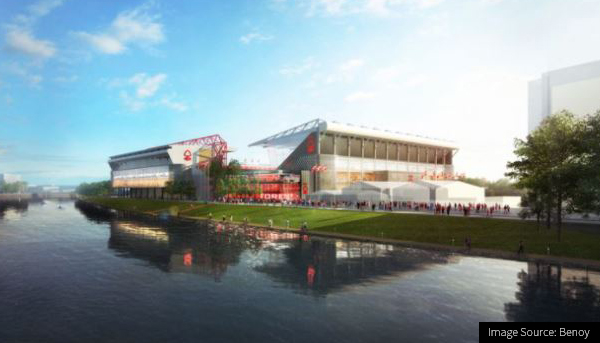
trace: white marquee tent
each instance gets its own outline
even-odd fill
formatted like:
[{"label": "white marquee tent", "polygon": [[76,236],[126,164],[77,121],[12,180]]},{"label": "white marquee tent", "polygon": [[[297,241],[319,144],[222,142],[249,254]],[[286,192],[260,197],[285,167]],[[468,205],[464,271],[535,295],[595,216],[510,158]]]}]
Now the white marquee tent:
[{"label": "white marquee tent", "polygon": [[473,185],[460,181],[454,181],[450,180],[444,181],[420,180],[415,182],[429,188],[430,192],[430,201],[434,202],[443,203],[451,202],[456,203],[485,203],[485,188]]},{"label": "white marquee tent", "polygon": [[429,200],[429,189],[422,185],[417,184],[413,182],[386,182],[364,181],[358,181],[342,189],[342,194],[350,201],[368,201],[372,202],[389,201],[411,201],[424,202]]}]

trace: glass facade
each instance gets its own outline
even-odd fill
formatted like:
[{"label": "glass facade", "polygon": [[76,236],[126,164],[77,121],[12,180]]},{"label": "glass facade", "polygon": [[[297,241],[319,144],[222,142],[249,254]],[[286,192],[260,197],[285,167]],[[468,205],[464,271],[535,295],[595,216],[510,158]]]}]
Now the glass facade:
[{"label": "glass facade", "polygon": [[358,181],[413,181],[421,178],[425,175],[434,175],[441,176],[448,175],[453,173],[452,159],[453,149],[421,145],[409,142],[390,141],[373,137],[354,137],[349,135],[327,132],[321,133],[319,141],[320,147],[319,164],[327,167],[327,172],[320,173],[319,189],[340,189]]}]

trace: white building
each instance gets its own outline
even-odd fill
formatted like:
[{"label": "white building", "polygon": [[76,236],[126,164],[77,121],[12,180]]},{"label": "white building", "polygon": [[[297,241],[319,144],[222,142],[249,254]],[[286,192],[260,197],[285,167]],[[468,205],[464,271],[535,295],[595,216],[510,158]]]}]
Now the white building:
[{"label": "white building", "polygon": [[454,181],[450,180],[446,181],[426,180],[420,180],[415,183],[428,187],[430,192],[430,202],[445,203],[451,202],[452,203],[483,203],[485,200],[485,188],[473,185],[460,181]]},{"label": "white building", "polygon": [[20,175],[3,173],[0,173],[0,185],[6,183],[11,183],[23,181]]},{"label": "white building", "polygon": [[528,132],[533,131],[541,122],[545,118],[552,114],[563,110],[567,110],[579,116],[593,113],[600,109],[600,61],[592,62],[570,67],[549,71],[542,74],[540,78],[529,82],[528,89],[529,96],[528,113]]}]

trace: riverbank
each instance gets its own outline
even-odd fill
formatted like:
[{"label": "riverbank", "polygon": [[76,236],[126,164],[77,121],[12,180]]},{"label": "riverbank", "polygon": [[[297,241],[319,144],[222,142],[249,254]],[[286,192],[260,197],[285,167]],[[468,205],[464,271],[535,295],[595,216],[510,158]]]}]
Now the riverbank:
[{"label": "riverbank", "polygon": [[[103,206],[119,210],[139,212],[154,215],[167,211],[172,215],[193,219],[207,219],[211,217],[216,220],[221,220],[223,216],[229,221],[241,223],[247,217],[249,225],[268,226],[271,219],[275,228],[297,230],[306,220],[310,233],[334,237],[368,240],[391,243],[397,243],[409,246],[449,250],[465,252],[464,241],[467,236],[471,238],[471,254],[516,259],[558,261],[571,264],[600,266],[600,228],[594,226],[570,224],[563,227],[562,240],[558,242],[556,229],[549,230],[530,221],[481,218],[434,216],[425,216],[416,214],[317,209],[311,208],[292,208],[276,206],[257,206],[222,204],[203,204],[191,202],[117,198],[91,198],[87,200]],[[520,240],[524,243],[525,254],[517,255]],[[595,260],[588,263],[579,260]]]}]

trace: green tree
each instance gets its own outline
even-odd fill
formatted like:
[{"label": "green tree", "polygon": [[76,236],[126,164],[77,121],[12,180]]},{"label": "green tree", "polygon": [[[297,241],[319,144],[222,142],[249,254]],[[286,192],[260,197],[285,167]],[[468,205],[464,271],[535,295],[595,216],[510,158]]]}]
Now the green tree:
[{"label": "green tree", "polygon": [[515,184],[506,178],[502,178],[495,181],[489,181],[484,178],[472,178],[464,177],[459,180],[476,186],[485,187],[485,196],[521,196],[525,193],[524,190],[517,188]]},{"label": "green tree", "polygon": [[76,189],[76,193],[81,195],[94,196],[105,196],[111,194],[112,190],[111,181],[108,180],[104,181],[88,183],[81,183]]},{"label": "green tree", "polygon": [[574,207],[582,212],[592,212],[600,214],[600,110],[585,118],[585,129],[581,139],[581,143],[582,153],[580,170],[581,174],[577,181],[577,189],[573,203]]},{"label": "green tree", "polygon": [[19,181],[15,181],[17,182],[8,183],[4,183],[0,184],[0,193],[21,193],[26,191],[27,187],[27,182]]},{"label": "green tree", "polygon": [[171,198],[175,193],[174,182],[172,181],[168,181],[165,183],[164,192],[164,193],[168,194]]},{"label": "green tree", "polygon": [[507,164],[509,171],[506,175],[516,180],[516,186],[534,192],[541,201],[547,214],[547,225],[549,228],[551,213],[555,213],[559,241],[561,237],[562,219],[564,209],[572,209],[573,200],[577,191],[577,181],[581,174],[581,163],[582,149],[581,138],[584,132],[583,121],[576,119],[574,115],[566,111],[562,111],[545,119],[536,130],[527,136],[526,140],[515,139],[515,152],[518,159]]},{"label": "green tree", "polygon": [[239,179],[241,172],[241,165],[237,160],[233,159],[225,166],[220,158],[213,158],[210,163],[209,168],[209,176],[211,180],[211,184],[213,191],[213,195],[216,197],[221,197],[227,194],[232,194],[238,191]]}]

